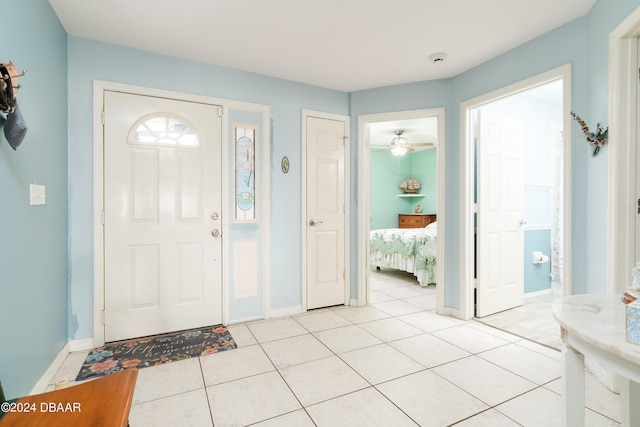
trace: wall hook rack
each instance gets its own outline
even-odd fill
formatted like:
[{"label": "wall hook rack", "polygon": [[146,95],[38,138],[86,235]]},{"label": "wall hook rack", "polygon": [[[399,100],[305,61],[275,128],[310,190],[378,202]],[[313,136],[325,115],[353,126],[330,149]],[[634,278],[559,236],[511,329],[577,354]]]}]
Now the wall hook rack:
[{"label": "wall hook rack", "polygon": [[0,62],[0,111],[7,113],[11,113],[15,110],[16,104],[17,90],[23,87],[18,82],[18,78],[23,76],[26,74],[26,70],[19,72],[12,59],[7,63]]}]

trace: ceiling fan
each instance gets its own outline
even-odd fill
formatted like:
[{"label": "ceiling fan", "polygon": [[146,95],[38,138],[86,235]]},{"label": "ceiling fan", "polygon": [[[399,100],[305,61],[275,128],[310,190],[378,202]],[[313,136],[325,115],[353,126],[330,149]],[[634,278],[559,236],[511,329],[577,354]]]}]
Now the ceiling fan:
[{"label": "ceiling fan", "polygon": [[392,140],[389,146],[384,149],[390,150],[394,156],[402,156],[409,152],[415,151],[414,147],[429,146],[433,146],[433,143],[429,142],[417,143],[409,143],[409,141],[404,135],[404,130],[395,130],[394,133],[396,135]]}]

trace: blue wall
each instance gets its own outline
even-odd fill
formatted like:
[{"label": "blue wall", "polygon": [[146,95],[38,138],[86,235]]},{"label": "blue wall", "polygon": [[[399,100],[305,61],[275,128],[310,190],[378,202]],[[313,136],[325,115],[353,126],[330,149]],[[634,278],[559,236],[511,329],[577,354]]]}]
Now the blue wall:
[{"label": "blue wall", "polygon": [[[29,69],[19,98],[30,129],[23,146],[14,153],[0,135],[0,181],[2,185],[0,219],[0,320],[6,331],[0,348],[0,376],[10,396],[27,393],[68,338],[76,340],[93,336],[93,220],[92,205],[93,189],[92,80],[104,80],[270,105],[272,118],[271,233],[272,308],[296,307],[301,301],[300,236],[301,190],[301,108],[351,115],[351,219],[351,262],[355,266],[358,252],[357,231],[357,121],[358,115],[427,108],[445,107],[445,200],[447,219],[445,306],[457,307],[459,298],[458,256],[459,222],[460,103],[567,63],[572,64],[572,108],[590,122],[608,122],[608,33],[640,4],[640,0],[599,0],[589,14],[451,79],[404,84],[349,94],[130,49],[71,36],[67,37],[46,0],[10,0],[0,33],[3,42],[0,60],[14,58],[19,67]],[[573,289],[574,293],[605,291],[606,266],[599,262],[584,263],[585,259],[601,259],[601,250],[606,244],[607,196],[607,148],[596,158],[591,157],[578,126],[573,126],[573,177],[572,201]],[[47,206],[28,207],[28,184],[35,182],[47,185]],[[274,173],[279,167],[279,159],[286,155],[292,161],[289,174]],[[358,272],[352,269],[350,280],[353,297],[356,289]],[[189,77],[175,80],[172,75]]]},{"label": "blue wall", "polygon": [[[192,62],[76,37],[69,36],[69,80],[72,84],[69,93],[69,256],[70,279],[69,336],[72,340],[93,337],[93,213],[93,174],[92,91],[93,79],[270,105],[272,121],[271,176],[271,297],[273,309],[300,306],[301,299],[301,109],[308,109],[348,115],[349,94],[200,63]],[[290,160],[290,169],[287,175],[280,173],[280,159],[286,155]],[[234,305],[235,314],[243,312]],[[176,80],[175,75],[189,77]]]},{"label": "blue wall", "polygon": [[[67,341],[67,93],[66,34],[47,1],[39,0],[3,1],[3,19],[0,28],[0,63],[13,59],[20,70],[25,69],[29,72],[19,80],[23,87],[18,94],[19,105],[29,128],[26,137],[15,152],[5,140],[4,132],[0,132],[0,322],[2,333],[0,344],[0,381],[8,398],[28,394]],[[34,183],[46,185],[46,204],[42,206],[29,206],[29,185]]]},{"label": "blue wall", "polygon": [[[427,108],[444,107],[446,119],[445,164],[446,190],[445,199],[447,217],[444,272],[446,279],[445,306],[457,308],[460,296],[458,264],[459,260],[460,182],[459,166],[460,160],[459,104],[465,101],[569,63],[572,67],[572,110],[586,113],[582,116],[590,122],[607,123],[608,105],[608,34],[631,12],[640,5],[639,0],[599,0],[587,15],[556,29],[449,80],[415,83],[362,91],[353,93],[351,99],[352,123],[356,123],[358,115]],[[598,158],[592,158],[579,127],[573,126],[572,178],[573,186],[571,194],[573,213],[571,221],[572,235],[572,270],[573,278],[572,289],[574,293],[602,292],[606,290],[606,266],[602,263],[584,263],[584,259],[601,259],[601,248],[606,247],[606,229],[607,191],[607,149],[601,150]],[[357,127],[353,126],[352,134],[357,135]]]}]

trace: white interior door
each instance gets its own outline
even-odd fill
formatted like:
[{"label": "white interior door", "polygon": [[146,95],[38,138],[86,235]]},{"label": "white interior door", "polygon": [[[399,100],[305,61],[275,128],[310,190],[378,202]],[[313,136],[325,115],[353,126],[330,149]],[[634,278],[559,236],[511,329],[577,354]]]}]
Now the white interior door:
[{"label": "white interior door", "polygon": [[153,97],[105,91],[104,158],[105,342],[222,323],[222,292],[221,237],[211,233],[221,228],[221,128],[220,107]]},{"label": "white interior door", "polygon": [[523,304],[524,292],[523,171],[523,125],[521,121],[505,117],[489,111],[478,111],[477,176],[478,206],[477,229],[477,250],[476,317],[481,317],[518,306]]},{"label": "white interior door", "polygon": [[306,187],[306,229],[307,255],[306,259],[307,299],[307,308],[310,309],[341,304],[345,304],[346,279],[345,274],[345,143],[346,124],[344,121],[312,117],[308,117],[306,123]]}]

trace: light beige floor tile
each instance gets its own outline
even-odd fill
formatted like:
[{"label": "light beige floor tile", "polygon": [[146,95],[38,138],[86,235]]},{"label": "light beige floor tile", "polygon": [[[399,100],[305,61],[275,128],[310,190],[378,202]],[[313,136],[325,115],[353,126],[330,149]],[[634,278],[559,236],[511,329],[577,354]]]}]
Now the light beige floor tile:
[{"label": "light beige floor tile", "polygon": [[494,406],[535,388],[536,384],[476,356],[472,356],[433,368],[432,371],[489,405]]},{"label": "light beige floor tile", "polygon": [[139,369],[133,399],[133,404],[141,403],[153,400],[203,388],[204,384],[200,367],[200,363],[198,358],[191,358],[186,360],[171,362],[166,364]]},{"label": "light beige floor tile", "polygon": [[215,426],[242,426],[270,419],[300,409],[300,404],[277,372],[266,373],[208,387],[207,392]]},{"label": "light beige floor tile", "polygon": [[392,301],[378,303],[372,306],[377,309],[391,316],[399,316],[403,315],[422,311],[422,309],[416,306],[402,300],[394,300]]},{"label": "light beige floor tile", "polygon": [[466,325],[482,331],[489,334],[505,340],[511,342],[523,341],[523,338],[498,328],[487,325],[476,321],[466,323]]},{"label": "light beige floor tile", "polygon": [[314,332],[331,329],[339,327],[351,325],[352,324],[348,320],[332,311],[320,311],[318,312],[314,311],[304,314],[295,316],[294,319],[310,332]]},{"label": "light beige floor tile", "polygon": [[556,360],[561,361],[562,359],[561,352],[556,349],[547,347],[547,346],[528,340],[522,340],[517,342],[516,341],[516,345],[521,346],[539,353]]},{"label": "light beige floor tile", "polygon": [[369,388],[307,407],[308,412],[318,427],[333,427],[338,426],[361,427],[381,426],[408,427],[417,426],[414,422],[375,389]]},{"label": "light beige floor tile", "polygon": [[51,384],[55,384],[59,380],[66,378],[69,382],[75,382],[77,376],[89,353],[89,351],[83,351],[81,352],[77,352],[69,353],[60,367],[56,373],[51,383]]},{"label": "light beige floor tile", "polygon": [[262,343],[304,334],[309,332],[300,325],[300,324],[290,317],[284,317],[275,319],[260,321],[246,324],[247,326],[253,334],[260,344]]},{"label": "light beige floor tile", "polygon": [[233,350],[217,353],[200,357],[204,382],[208,386],[238,379],[275,370],[274,366],[259,345],[244,347],[240,347]]},{"label": "light beige floor tile", "polygon": [[423,334],[401,340],[390,342],[389,345],[415,360],[427,368],[430,368],[469,356],[469,353],[455,346],[429,334]]},{"label": "light beige floor tile", "polygon": [[[543,387],[540,387],[496,407],[497,410],[525,427],[537,427],[541,426],[550,427],[562,427],[562,400],[561,396]],[[592,427],[619,426],[617,422],[606,417],[587,408],[585,414],[585,426]]]},{"label": "light beige floor tile", "polygon": [[341,354],[340,357],[363,377],[372,384],[377,384],[426,369],[425,367],[387,344],[379,345]]},{"label": "light beige floor tile", "polygon": [[492,409],[491,409],[476,415],[475,415],[459,423],[455,424],[455,427],[519,427],[520,425],[502,414]]},{"label": "light beige floor tile", "polygon": [[421,291],[420,285],[410,286],[395,288],[383,289],[378,292],[380,292],[395,298],[396,299],[403,299],[407,298],[423,296],[424,295]]},{"label": "light beige floor tile", "polygon": [[132,426],[141,427],[213,427],[212,419],[205,389],[202,389],[155,400],[149,402],[133,405],[130,412],[129,421]]},{"label": "light beige floor tile", "polygon": [[398,319],[417,327],[426,332],[432,332],[438,330],[445,329],[465,324],[467,322],[454,318],[445,316],[441,316],[431,312],[421,311],[421,312],[398,316]]},{"label": "light beige floor tile", "polygon": [[433,310],[437,308],[437,295],[433,294],[428,295],[424,295],[417,297],[405,298],[404,301],[408,303],[416,306],[424,310]]},{"label": "light beige floor tile", "polygon": [[289,426],[294,427],[313,427],[315,426],[313,422],[309,417],[306,412],[307,411],[301,409],[296,411],[285,414],[256,424],[252,424],[252,427],[285,427]]},{"label": "light beige floor tile", "polygon": [[341,353],[358,349],[382,343],[382,341],[358,326],[353,325],[325,331],[321,331],[314,334],[317,338],[331,350],[336,353]]},{"label": "light beige floor tile", "polygon": [[[620,396],[608,390],[604,384],[596,377],[591,373],[585,370],[585,406],[609,418],[620,422],[621,416]],[[545,387],[559,395],[563,394],[562,377],[545,385]]]},{"label": "light beige floor tile", "polygon": [[395,298],[383,293],[380,291],[371,291],[369,294],[369,303],[372,304],[394,300]]},{"label": "light beige floor tile", "polygon": [[242,347],[257,344],[257,341],[251,332],[245,324],[240,324],[238,325],[233,325],[228,327],[228,330],[235,342],[238,347]]},{"label": "light beige floor tile", "polygon": [[430,371],[424,371],[379,385],[375,387],[404,412],[421,426],[437,427],[448,426],[489,408],[484,403]]},{"label": "light beige floor tile", "polygon": [[561,362],[557,360],[515,344],[508,345],[477,354],[479,357],[504,368],[533,382],[540,385],[553,381],[561,376]]},{"label": "light beige floor tile", "polygon": [[500,405],[495,408],[496,410],[524,426],[538,427],[543,426],[548,427],[561,426],[562,422],[561,404],[561,400],[560,396],[550,391],[543,388],[538,388]]},{"label": "light beige floor tile", "polygon": [[363,307],[346,307],[338,309],[335,312],[353,323],[361,323],[390,317],[389,315],[370,306],[365,306]]},{"label": "light beige floor tile", "polygon": [[443,330],[435,331],[432,334],[471,353],[477,353],[501,346],[508,344],[509,342],[493,335],[488,334],[466,325],[463,325]]},{"label": "light beige floor tile", "polygon": [[305,406],[311,405],[368,387],[368,383],[342,360],[334,356],[294,366],[280,370],[282,376],[301,403]]},{"label": "light beige floor tile", "polygon": [[331,356],[334,354],[313,335],[309,334],[273,341],[262,344],[263,349],[272,362],[278,369],[295,365]]},{"label": "light beige floor tile", "polygon": [[387,318],[383,319],[359,324],[358,326],[385,342],[393,341],[417,335],[423,334],[423,331],[396,318]]}]

